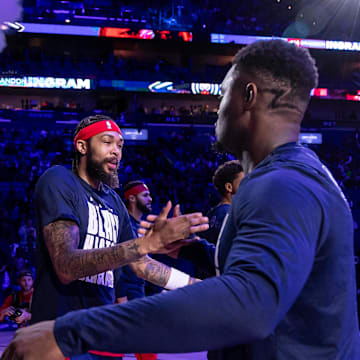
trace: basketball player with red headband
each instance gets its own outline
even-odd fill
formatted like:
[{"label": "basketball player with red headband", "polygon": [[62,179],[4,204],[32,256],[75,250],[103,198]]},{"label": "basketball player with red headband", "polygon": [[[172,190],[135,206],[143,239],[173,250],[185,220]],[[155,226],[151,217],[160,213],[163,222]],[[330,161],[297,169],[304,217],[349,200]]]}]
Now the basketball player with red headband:
[{"label": "basketball player with red headband", "polygon": [[[135,234],[138,234],[138,231],[143,214],[149,214],[152,209],[151,205],[152,199],[150,192],[146,184],[140,180],[135,180],[127,183],[124,187],[124,202],[128,212],[131,226]],[[116,294],[116,301],[119,303],[123,303],[136,298],[140,298],[145,296],[145,281],[135,275],[130,266],[124,266],[121,270],[121,275],[115,290]]]},{"label": "basketball player with red headband", "polygon": [[[140,222],[144,214],[149,214],[152,209],[151,202],[152,204],[152,198],[148,187],[142,180],[135,180],[127,183],[124,187],[124,192],[125,204],[128,212],[131,225],[135,234],[138,234],[138,230],[140,227]],[[145,297],[145,281],[135,275],[130,266],[123,266],[121,269],[121,274],[118,280],[115,288],[116,300],[117,303],[124,303],[139,298]],[[156,360],[158,355],[154,353],[135,353],[137,360]]]},{"label": "basketball player with red headband", "polygon": [[[75,154],[72,172],[62,166],[55,166],[49,169],[40,177],[35,190],[35,204],[38,231],[37,256],[37,272],[32,307],[32,323],[56,318],[70,311],[114,303],[114,270],[128,263],[136,275],[165,288],[172,289],[190,284],[197,281],[188,275],[166,266],[145,255],[149,253],[166,252],[172,242],[186,238],[191,234],[208,228],[207,220],[200,212],[170,219],[166,219],[171,207],[170,201],[163,209],[156,224],[147,236],[137,238],[132,229],[127,211],[122,201],[112,188],[118,187],[118,172],[124,141],[120,128],[111,118],[101,115],[95,115],[83,119],[76,128],[74,140]],[[90,353],[81,359],[92,358]]]}]

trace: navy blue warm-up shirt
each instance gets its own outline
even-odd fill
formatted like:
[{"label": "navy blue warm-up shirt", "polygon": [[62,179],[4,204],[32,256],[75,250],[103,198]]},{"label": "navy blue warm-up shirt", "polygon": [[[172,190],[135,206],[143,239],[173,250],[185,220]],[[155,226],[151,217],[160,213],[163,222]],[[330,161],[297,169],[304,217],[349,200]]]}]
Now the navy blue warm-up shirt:
[{"label": "navy blue warm-up shirt", "polygon": [[129,220],[127,210],[118,195],[109,186],[103,185],[101,190],[96,190],[74,173],[62,166],[54,166],[46,171],[40,178],[35,188],[35,206],[37,221],[37,232],[38,236],[37,249],[36,277],[32,302],[32,323],[54,319],[70,311],[114,303],[115,298],[114,283],[114,272],[111,270],[74,281],[69,284],[62,284],[55,273],[43,236],[43,228],[50,223],[61,220],[70,220],[78,225],[80,238],[78,249],[96,249],[113,246],[120,242],[135,238]]}]

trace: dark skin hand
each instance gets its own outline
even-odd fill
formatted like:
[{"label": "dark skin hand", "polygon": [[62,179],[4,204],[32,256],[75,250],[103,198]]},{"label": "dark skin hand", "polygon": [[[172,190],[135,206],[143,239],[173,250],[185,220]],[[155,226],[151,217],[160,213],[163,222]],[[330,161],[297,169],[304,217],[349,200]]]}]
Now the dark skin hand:
[{"label": "dark skin hand", "polygon": [[[174,258],[178,258],[178,255],[181,248],[185,246],[188,246],[201,239],[193,233],[187,238],[183,239],[174,242],[166,246],[163,251],[169,256]],[[147,215],[147,221],[141,221],[141,226],[138,230],[138,233],[142,236],[146,235],[152,227],[154,222],[158,217],[155,215]],[[180,205],[178,204],[174,207],[173,214],[173,218],[181,216]],[[201,280],[196,279],[192,279],[191,283],[197,282]],[[194,282],[192,280],[196,280]]]}]

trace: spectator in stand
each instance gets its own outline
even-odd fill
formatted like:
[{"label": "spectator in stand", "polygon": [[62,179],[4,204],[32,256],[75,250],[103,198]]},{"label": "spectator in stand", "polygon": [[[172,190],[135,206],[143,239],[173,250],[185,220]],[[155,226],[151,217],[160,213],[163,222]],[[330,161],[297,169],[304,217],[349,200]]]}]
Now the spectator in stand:
[{"label": "spectator in stand", "polygon": [[27,325],[31,319],[30,307],[33,291],[33,275],[31,271],[27,270],[22,270],[24,271],[19,272],[17,279],[20,290],[16,292],[14,292],[6,298],[3,304],[0,309],[0,321],[4,321],[7,316],[11,320],[16,322],[20,327]]},{"label": "spectator in stand", "polygon": [[17,277],[20,272],[25,268],[28,268],[28,262],[26,258],[24,250],[15,243],[14,244],[13,243],[15,249],[14,253],[15,253],[13,258],[12,256],[11,262],[9,267],[10,277],[11,284],[16,284],[17,282]]},{"label": "spectator in stand", "polygon": [[7,266],[5,253],[2,251],[0,251],[0,299],[1,303],[5,298],[7,289],[9,289],[10,285],[10,276],[7,270]]},{"label": "spectator in stand", "polygon": [[22,248],[27,249],[32,248],[36,238],[36,230],[33,224],[32,218],[28,217],[22,226],[20,226],[18,233],[20,240],[19,244]]}]

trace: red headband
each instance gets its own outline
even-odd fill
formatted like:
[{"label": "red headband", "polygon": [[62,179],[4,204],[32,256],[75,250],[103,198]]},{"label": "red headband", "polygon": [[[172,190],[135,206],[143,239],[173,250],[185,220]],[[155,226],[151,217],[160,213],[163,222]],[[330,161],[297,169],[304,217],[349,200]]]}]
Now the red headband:
[{"label": "red headband", "polygon": [[149,191],[148,187],[144,184],[140,184],[138,185],[133,187],[128,190],[124,193],[125,199],[127,199],[128,200],[130,195],[136,195],[145,191]]},{"label": "red headband", "polygon": [[102,132],[109,131],[113,131],[118,132],[122,137],[122,135],[121,131],[119,127],[114,121],[110,120],[106,120],[102,121],[99,121],[87,126],[79,131],[75,137],[74,140],[75,149],[77,140],[86,140]]}]

